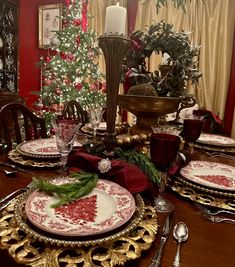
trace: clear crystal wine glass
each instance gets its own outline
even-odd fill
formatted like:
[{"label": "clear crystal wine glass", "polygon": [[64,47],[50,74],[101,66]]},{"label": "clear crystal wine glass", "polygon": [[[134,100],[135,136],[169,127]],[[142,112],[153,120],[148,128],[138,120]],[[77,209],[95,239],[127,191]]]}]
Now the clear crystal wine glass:
[{"label": "clear crystal wine glass", "polygon": [[73,147],[75,137],[77,132],[81,125],[81,124],[82,123],[75,119],[69,118],[58,117],[55,122],[53,126],[54,126],[56,138],[56,143],[58,151],[61,155],[61,159],[62,171],[63,174],[66,174],[66,166],[68,154],[69,154]]},{"label": "clear crystal wine glass", "polygon": [[97,129],[98,129],[102,119],[102,117],[104,110],[100,107],[95,107],[97,108],[93,108],[88,111],[89,118],[90,124],[93,130],[93,135],[95,141],[96,139]]},{"label": "clear crystal wine glass", "polygon": [[161,213],[168,212],[172,211],[174,209],[174,205],[168,200],[164,198],[165,188],[168,177],[167,175],[167,171],[177,156],[180,147],[181,139],[179,136],[169,134],[165,133],[153,133],[150,138],[150,153],[152,161],[160,172],[160,181],[158,197],[154,199],[154,203],[156,211]]}]

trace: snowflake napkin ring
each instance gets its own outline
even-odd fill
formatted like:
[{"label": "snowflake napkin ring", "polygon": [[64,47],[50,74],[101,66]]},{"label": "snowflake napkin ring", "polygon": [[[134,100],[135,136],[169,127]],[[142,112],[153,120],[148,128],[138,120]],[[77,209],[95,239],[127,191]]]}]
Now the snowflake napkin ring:
[{"label": "snowflake napkin ring", "polygon": [[111,165],[111,161],[107,158],[105,159],[103,159],[98,162],[98,168],[100,172],[101,173],[105,173],[109,171],[112,167]]}]

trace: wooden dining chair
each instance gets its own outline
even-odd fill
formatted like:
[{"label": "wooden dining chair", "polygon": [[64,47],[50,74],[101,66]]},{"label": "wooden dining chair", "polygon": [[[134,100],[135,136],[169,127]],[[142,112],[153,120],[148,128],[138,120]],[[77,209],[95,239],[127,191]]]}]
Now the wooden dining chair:
[{"label": "wooden dining chair", "polygon": [[10,103],[1,107],[0,112],[0,137],[2,141],[5,150],[9,151],[16,145],[24,141],[47,137],[47,132],[46,127],[45,120],[41,118],[36,116],[29,108],[20,103]]},{"label": "wooden dining chair", "polygon": [[78,102],[75,100],[71,100],[66,103],[62,112],[62,115],[69,118],[75,118],[82,122],[82,125],[84,125],[89,122],[88,117],[88,116],[87,112],[83,109],[79,102]]}]

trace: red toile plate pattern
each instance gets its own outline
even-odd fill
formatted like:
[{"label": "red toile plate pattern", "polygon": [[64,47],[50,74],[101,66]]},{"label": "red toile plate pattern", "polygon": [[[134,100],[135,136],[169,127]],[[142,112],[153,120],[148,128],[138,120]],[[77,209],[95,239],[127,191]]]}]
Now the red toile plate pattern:
[{"label": "red toile plate pattern", "polygon": [[[27,200],[25,208],[26,214],[31,223],[38,227],[40,229],[53,234],[68,236],[85,236],[103,233],[113,230],[127,222],[132,216],[136,208],[135,201],[131,193],[124,188],[113,182],[105,180],[99,180],[95,189],[88,195],[70,203],[56,208],[51,208],[51,205],[58,200],[55,196],[51,196],[43,192],[38,190],[32,193]],[[64,183],[68,181],[68,178],[62,178],[60,182]]]},{"label": "red toile plate pattern", "polygon": [[197,184],[219,190],[235,191],[235,167],[215,162],[201,161],[191,161],[190,163],[181,169],[180,174],[186,179]]},{"label": "red toile plate pattern", "polygon": [[[22,155],[35,158],[58,158],[60,157],[60,153],[58,151],[55,138],[48,138],[46,139],[36,139],[31,141],[27,141],[20,144],[16,147],[17,152],[21,154]],[[75,141],[73,146],[81,146],[80,142]]]},{"label": "red toile plate pattern", "polygon": [[210,145],[219,146],[235,146],[235,140],[231,138],[224,136],[213,134],[201,133],[201,134],[198,140],[196,141],[199,143]]}]

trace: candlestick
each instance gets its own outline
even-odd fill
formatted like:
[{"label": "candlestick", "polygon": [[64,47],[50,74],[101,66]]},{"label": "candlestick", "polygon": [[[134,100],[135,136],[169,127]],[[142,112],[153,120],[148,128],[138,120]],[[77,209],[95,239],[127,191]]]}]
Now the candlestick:
[{"label": "candlestick", "polygon": [[126,20],[127,12],[126,8],[119,6],[119,4],[115,5],[117,6],[110,6],[106,8],[105,30],[105,33],[110,33],[125,34],[126,30]]},{"label": "candlestick", "polygon": [[106,147],[109,151],[112,151],[116,143],[115,123],[116,117],[118,97],[120,79],[121,77],[122,64],[124,57],[130,46],[131,42],[130,37],[114,34],[109,34],[107,35],[102,35],[98,38],[99,44],[103,52],[105,60],[106,66],[106,92],[107,124],[107,133],[104,139],[104,143]]}]

